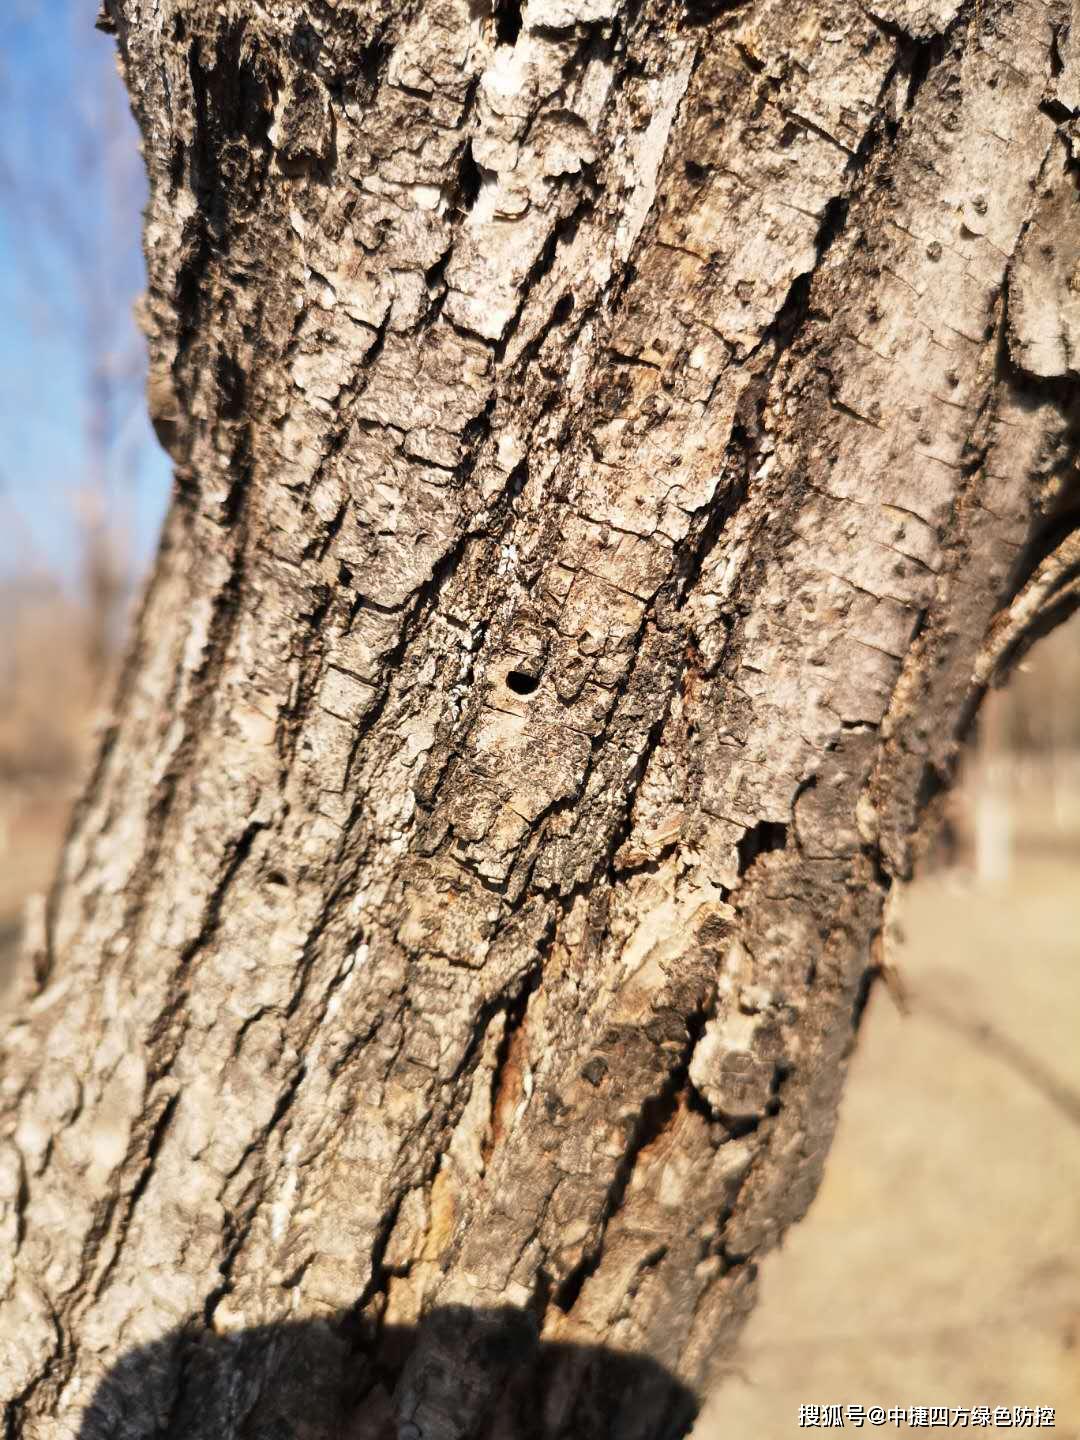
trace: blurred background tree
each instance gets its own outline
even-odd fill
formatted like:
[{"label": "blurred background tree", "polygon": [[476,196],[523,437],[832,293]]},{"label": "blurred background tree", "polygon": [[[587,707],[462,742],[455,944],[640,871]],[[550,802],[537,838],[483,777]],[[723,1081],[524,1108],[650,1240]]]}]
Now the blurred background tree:
[{"label": "blurred background tree", "polygon": [[139,225],[146,187],[135,127],[116,68],[114,44],[93,30],[87,0],[10,0],[0,11],[0,301],[6,321],[0,335],[0,680],[0,919],[11,927],[22,893],[45,883],[64,815],[93,738],[92,714],[120,644],[129,604],[152,551],[168,487],[168,464],[152,435],[144,404],[145,347],[134,320],[133,304],[144,284]]},{"label": "blurred background tree", "polygon": [[[91,29],[84,0],[15,0],[0,16],[0,285],[7,321],[0,356],[4,376],[0,412],[5,438],[3,473],[6,518],[18,515],[22,525],[5,529],[4,569],[24,568],[28,558],[72,574],[78,567],[80,531],[90,522],[123,529],[140,570],[155,537],[167,485],[168,465],[153,439],[143,403],[145,356],[131,310],[144,282],[139,219],[146,195],[135,127],[116,68],[114,44]],[[77,519],[72,505],[72,489],[93,492],[97,508]]]}]

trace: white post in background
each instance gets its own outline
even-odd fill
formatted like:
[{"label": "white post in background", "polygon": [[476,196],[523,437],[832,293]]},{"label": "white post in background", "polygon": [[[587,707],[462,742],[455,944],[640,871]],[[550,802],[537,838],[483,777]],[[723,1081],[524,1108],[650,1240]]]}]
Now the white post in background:
[{"label": "white post in background", "polygon": [[1012,865],[1013,828],[1010,778],[1012,758],[1007,752],[1004,724],[1004,695],[999,691],[986,696],[983,708],[974,800],[974,866],[976,882],[982,886],[1001,886],[1009,881]]}]

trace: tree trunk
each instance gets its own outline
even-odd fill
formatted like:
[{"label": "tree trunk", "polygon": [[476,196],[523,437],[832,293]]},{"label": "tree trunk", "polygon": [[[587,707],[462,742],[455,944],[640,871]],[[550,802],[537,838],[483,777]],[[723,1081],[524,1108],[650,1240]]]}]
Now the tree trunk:
[{"label": "tree trunk", "polygon": [[[1061,0],[884,0],[872,11],[831,0],[527,0],[413,0],[399,7],[368,0],[105,0],[144,139],[152,190],[146,225],[152,415],[176,463],[176,492],[111,724],[69,838],[4,1056],[0,1382],[10,1398],[7,1436],[278,1436],[672,1436],[753,1302],[755,1265],[814,1195],[869,978],[880,965],[887,898],[987,684],[1080,594],[1075,447],[1080,261],[1073,116],[1080,103],[1080,39]],[[504,1306],[525,1313],[553,1356],[537,1402],[512,1401]],[[602,1392],[597,1347],[645,1358],[632,1384],[616,1366]],[[394,1344],[435,1311],[426,1349]]]}]

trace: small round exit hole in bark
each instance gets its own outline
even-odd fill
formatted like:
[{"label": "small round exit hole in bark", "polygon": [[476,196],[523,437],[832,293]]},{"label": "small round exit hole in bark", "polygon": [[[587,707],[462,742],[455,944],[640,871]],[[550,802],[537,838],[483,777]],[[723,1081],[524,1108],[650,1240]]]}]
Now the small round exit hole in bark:
[{"label": "small round exit hole in bark", "polygon": [[532,694],[539,687],[539,677],[529,675],[519,670],[511,670],[506,677],[506,685],[513,693],[524,696]]}]

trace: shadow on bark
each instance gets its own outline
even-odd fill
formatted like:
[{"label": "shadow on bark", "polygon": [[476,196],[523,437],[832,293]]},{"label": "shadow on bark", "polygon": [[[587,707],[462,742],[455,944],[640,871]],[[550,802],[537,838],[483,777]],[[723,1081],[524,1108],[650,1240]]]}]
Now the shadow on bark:
[{"label": "shadow on bark", "polygon": [[599,1440],[682,1440],[697,1414],[697,1399],[679,1380],[650,1358],[606,1348],[539,1341],[535,1319],[529,1313],[510,1308],[479,1310],[458,1306],[435,1310],[416,1327],[383,1326],[377,1334],[358,1329],[354,1320],[281,1323],[220,1335],[179,1330],[125,1355],[101,1382],[83,1417],[77,1440],[321,1440]]}]

